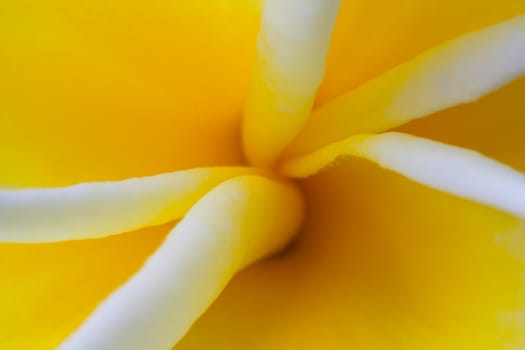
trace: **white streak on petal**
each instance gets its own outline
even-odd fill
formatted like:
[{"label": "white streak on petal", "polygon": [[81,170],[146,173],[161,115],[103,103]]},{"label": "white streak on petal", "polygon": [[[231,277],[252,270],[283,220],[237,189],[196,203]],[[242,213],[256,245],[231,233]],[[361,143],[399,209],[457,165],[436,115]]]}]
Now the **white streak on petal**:
[{"label": "white streak on petal", "polygon": [[394,132],[389,132],[384,134],[372,135],[357,135],[335,143],[305,155],[289,159],[281,167],[282,172],[287,176],[304,177],[312,175],[326,167],[339,157],[348,156],[354,156],[364,158],[376,163],[383,167],[394,171],[422,184],[461,197],[473,200],[521,217],[525,217],[525,175],[507,166],[473,151],[405,134]]},{"label": "white streak on petal", "polygon": [[207,308],[218,295],[235,273],[247,265],[279,250],[288,243],[297,231],[302,218],[302,199],[298,190],[289,184],[275,182],[262,177],[246,176],[230,180],[216,187],[198,202],[168,236],[161,246],[134,276],[100,305],[84,324],[61,345],[60,350],[163,350],[170,349],[188,330],[193,323]]},{"label": "white streak on petal", "polygon": [[364,84],[356,89],[338,97],[316,110],[306,124],[298,137],[290,146],[287,153],[294,155],[304,153],[356,134],[381,132],[408,122],[457,105],[474,101],[494,91],[525,74],[525,14],[472,33],[467,34],[438,46]]},{"label": "white streak on petal", "polygon": [[333,28],[340,4],[340,0],[265,0],[263,10],[261,28],[258,38],[257,51],[257,64],[254,74],[250,93],[247,100],[243,124],[243,139],[247,156],[252,163],[263,166],[271,165],[278,157],[281,152],[297,134],[310,114],[316,92],[324,76],[325,61]]},{"label": "white streak on petal", "polygon": [[219,183],[232,177],[255,172],[249,168],[204,168],[111,182],[85,183],[68,187],[44,189],[0,190],[0,242],[45,242],[102,237],[160,224],[181,218],[188,209],[204,194]]}]

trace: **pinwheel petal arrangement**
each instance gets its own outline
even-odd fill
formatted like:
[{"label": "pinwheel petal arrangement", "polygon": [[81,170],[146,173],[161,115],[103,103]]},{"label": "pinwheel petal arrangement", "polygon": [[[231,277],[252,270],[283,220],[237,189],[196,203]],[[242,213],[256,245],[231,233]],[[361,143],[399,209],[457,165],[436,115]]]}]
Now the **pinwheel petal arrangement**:
[{"label": "pinwheel petal arrangement", "polygon": [[122,349],[519,349],[525,346],[525,40],[525,3],[503,0],[499,2],[379,2],[335,0],[217,0],[202,2],[66,2],[59,0],[9,1],[0,4],[0,33],[4,47],[0,53],[0,185],[0,348],[13,349],[115,350]]}]

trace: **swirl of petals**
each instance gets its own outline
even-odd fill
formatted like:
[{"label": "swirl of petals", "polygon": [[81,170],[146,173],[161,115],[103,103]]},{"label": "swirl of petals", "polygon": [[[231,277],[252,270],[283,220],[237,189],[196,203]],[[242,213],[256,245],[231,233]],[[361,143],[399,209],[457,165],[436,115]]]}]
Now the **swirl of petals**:
[{"label": "swirl of petals", "polygon": [[401,133],[393,132],[388,132],[383,134],[373,135],[356,135],[330,145],[305,155],[289,159],[282,166],[282,172],[291,177],[306,177],[314,174],[322,170],[340,157],[353,156],[363,158],[378,164],[383,167],[399,173],[415,181],[436,189],[494,207],[514,215],[525,218],[525,176],[512,168],[490,159],[476,152],[430,140]]},{"label": "swirl of petals", "polygon": [[[525,175],[478,152],[410,135],[386,130],[444,109],[477,100],[525,74],[525,14],[457,38],[436,47],[312,111],[317,90],[324,77],[325,61],[341,0],[265,0],[257,47],[257,60],[245,106],[241,130],[243,147],[249,163],[260,168],[244,167],[199,168],[147,177],[108,182],[86,183],[61,188],[0,190],[0,241],[34,243],[97,238],[180,220],[142,267],[108,296],[60,346],[61,350],[161,350],[173,347],[215,300],[235,274],[251,264],[273,255],[287,246],[299,231],[305,214],[302,195],[297,186],[281,177],[304,178],[315,175],[344,157],[359,157],[400,174],[420,184],[492,207],[525,219]],[[263,170],[275,166],[273,173]]]},{"label": "swirl of petals", "polygon": [[287,149],[286,154],[296,155],[310,151],[358,133],[375,133],[399,126],[408,122],[457,105],[474,101],[482,97],[525,74],[525,14],[457,38],[433,48],[411,60],[400,65],[355,89],[340,96],[315,110],[304,126],[299,135]]},{"label": "swirl of petals", "polygon": [[104,237],[145,227],[157,225],[181,218],[195,202],[213,187],[230,178],[255,172],[253,168],[236,167],[196,168],[196,169],[112,182],[85,183],[61,188],[10,190],[0,190],[0,242],[46,242]]},{"label": "swirl of petals", "polygon": [[302,220],[303,212],[301,193],[292,185],[273,181],[259,176],[246,176],[232,179],[221,184],[204,196],[189,212],[167,237],[161,246],[149,259],[141,270],[103,302],[75,333],[60,346],[61,350],[168,349],[180,339],[217,296],[236,272],[253,262],[280,250],[294,237]]}]

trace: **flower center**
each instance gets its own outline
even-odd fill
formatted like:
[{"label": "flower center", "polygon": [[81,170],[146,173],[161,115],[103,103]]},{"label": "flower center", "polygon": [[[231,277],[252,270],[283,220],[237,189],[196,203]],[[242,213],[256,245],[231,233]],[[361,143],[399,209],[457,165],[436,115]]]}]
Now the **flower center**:
[{"label": "flower center", "polygon": [[285,157],[285,149],[299,133],[311,113],[316,93],[324,76],[325,60],[337,14],[339,10],[340,0],[316,0],[312,1],[294,0],[265,0],[257,43],[257,58],[249,93],[246,101],[242,123],[242,134],[243,150],[248,164],[252,165],[268,177],[286,184],[298,192],[299,184],[293,183],[278,170],[280,161]]}]

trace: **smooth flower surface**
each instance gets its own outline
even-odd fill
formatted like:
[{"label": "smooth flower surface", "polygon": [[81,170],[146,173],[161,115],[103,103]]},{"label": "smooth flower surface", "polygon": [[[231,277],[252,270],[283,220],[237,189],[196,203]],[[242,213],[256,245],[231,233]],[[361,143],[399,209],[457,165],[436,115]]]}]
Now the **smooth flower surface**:
[{"label": "smooth flower surface", "polygon": [[114,1],[10,0],[0,3],[0,186],[0,348],[5,349],[369,349],[523,349],[525,345],[525,1],[435,1],[373,2],[358,0],[308,0]]}]

